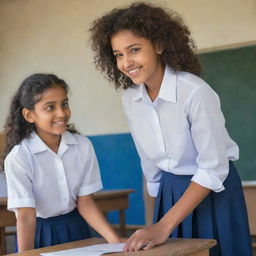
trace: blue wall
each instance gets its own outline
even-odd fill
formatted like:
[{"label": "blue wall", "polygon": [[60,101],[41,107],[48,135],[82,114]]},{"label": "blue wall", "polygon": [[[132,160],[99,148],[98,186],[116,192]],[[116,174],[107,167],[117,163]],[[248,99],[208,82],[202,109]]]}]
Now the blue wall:
[{"label": "blue wall", "polygon": [[[94,136],[87,136],[93,144],[98,160],[100,167],[104,189],[134,189],[135,193],[130,194],[129,199],[129,207],[126,211],[126,224],[139,225],[144,224],[144,209],[142,185],[142,173],[140,165],[140,161],[134,144],[131,135],[127,133],[123,134],[106,135]],[[115,224],[119,223],[118,214],[115,210],[114,212],[109,213],[108,218],[111,223]]]}]

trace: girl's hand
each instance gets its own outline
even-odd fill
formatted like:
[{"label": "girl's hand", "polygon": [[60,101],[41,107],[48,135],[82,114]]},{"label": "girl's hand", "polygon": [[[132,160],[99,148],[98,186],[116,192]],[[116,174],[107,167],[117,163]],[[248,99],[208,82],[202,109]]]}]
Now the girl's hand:
[{"label": "girl's hand", "polygon": [[107,242],[110,243],[121,243],[122,241],[121,237],[120,237],[115,233],[112,234],[112,235],[108,237]]},{"label": "girl's hand", "polygon": [[150,249],[156,245],[164,243],[168,238],[172,231],[191,213],[206,196],[210,193],[210,189],[204,187],[192,181],[191,183],[177,203],[163,216],[159,222],[153,225],[137,231],[129,238],[124,248],[124,251],[137,251],[141,249]]},{"label": "girl's hand", "polygon": [[137,230],[128,240],[124,248],[124,251],[137,251],[142,249],[145,250],[149,249],[157,245],[164,243],[168,238],[170,234],[170,233],[169,229],[168,231],[165,224],[164,226],[164,223],[159,222],[143,229]]},{"label": "girl's hand", "polygon": [[92,196],[93,195],[88,195],[84,196],[79,196],[77,200],[77,204],[78,210],[81,216],[87,221],[89,225],[95,229],[98,233],[102,235],[105,240],[109,243],[120,243],[121,239],[116,233],[109,223],[108,223],[103,214],[99,209]]}]

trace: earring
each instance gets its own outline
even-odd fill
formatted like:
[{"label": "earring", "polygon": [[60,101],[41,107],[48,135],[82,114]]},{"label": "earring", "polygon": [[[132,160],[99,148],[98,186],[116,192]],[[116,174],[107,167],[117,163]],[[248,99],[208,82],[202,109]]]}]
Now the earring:
[{"label": "earring", "polygon": [[163,50],[161,49],[157,49],[157,54],[160,54],[160,56],[163,52]]}]

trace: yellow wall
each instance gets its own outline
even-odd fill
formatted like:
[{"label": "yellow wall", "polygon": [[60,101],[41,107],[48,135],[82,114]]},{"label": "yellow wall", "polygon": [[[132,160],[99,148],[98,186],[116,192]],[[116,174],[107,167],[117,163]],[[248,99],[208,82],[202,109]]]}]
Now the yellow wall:
[{"label": "yellow wall", "polygon": [[[2,129],[7,113],[11,96],[15,91],[22,80],[28,75],[35,72],[52,72],[63,78],[71,85],[71,104],[73,111],[73,121],[81,132],[88,135],[127,132],[128,130],[122,111],[120,103],[120,96],[104,78],[94,68],[92,55],[88,41],[88,29],[91,22],[105,12],[115,7],[125,5],[133,1],[123,0],[0,0],[0,88],[1,92],[0,99],[0,131]],[[184,0],[154,1],[148,1],[171,8],[179,12],[191,29],[192,35],[196,42],[199,50],[215,47],[221,47],[232,44],[246,44],[256,40],[256,0]]]}]

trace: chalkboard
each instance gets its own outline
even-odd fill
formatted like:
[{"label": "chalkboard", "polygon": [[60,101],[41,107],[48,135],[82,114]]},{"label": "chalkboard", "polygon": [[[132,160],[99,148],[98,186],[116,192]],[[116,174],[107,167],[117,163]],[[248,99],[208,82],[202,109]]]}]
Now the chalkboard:
[{"label": "chalkboard", "polygon": [[222,108],[226,121],[226,127],[231,137],[238,145],[240,149],[240,158],[235,164],[242,179],[243,180],[256,180],[256,45],[252,46],[235,49],[214,52],[201,54],[198,55],[203,68],[202,77],[205,81],[209,83],[213,89],[217,92],[220,97]]}]

